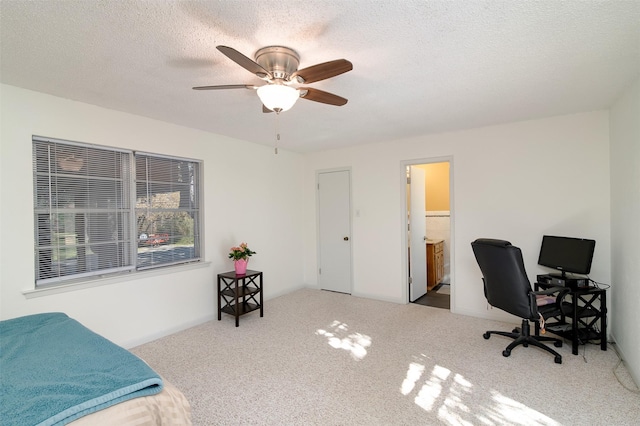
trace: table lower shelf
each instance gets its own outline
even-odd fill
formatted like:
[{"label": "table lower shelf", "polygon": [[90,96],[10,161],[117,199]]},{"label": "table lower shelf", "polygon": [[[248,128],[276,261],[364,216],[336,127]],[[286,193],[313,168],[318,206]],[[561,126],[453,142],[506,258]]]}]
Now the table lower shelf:
[{"label": "table lower shelf", "polygon": [[[238,286],[238,297],[251,296],[260,292],[259,288],[247,286]],[[228,297],[235,297],[234,288],[229,288],[222,291],[221,290],[221,294]]]},{"label": "table lower shelf", "polygon": [[241,303],[223,306],[221,309],[222,312],[232,315],[236,316],[236,305],[237,307],[237,311],[238,315],[242,315],[251,312],[260,308],[259,305],[253,303],[245,302],[246,303]]},{"label": "table lower shelf", "polygon": [[[546,325],[546,330],[549,332],[565,338],[571,340],[573,337],[573,332],[571,324],[565,323],[552,323]],[[577,335],[579,343],[584,344],[588,342],[600,342],[601,339],[601,335],[599,331],[592,328],[590,329],[581,327],[577,329]]]}]

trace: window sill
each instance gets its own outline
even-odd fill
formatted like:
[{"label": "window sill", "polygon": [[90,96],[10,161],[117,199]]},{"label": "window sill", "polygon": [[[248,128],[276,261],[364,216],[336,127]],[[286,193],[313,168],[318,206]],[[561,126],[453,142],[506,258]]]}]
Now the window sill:
[{"label": "window sill", "polygon": [[196,269],[210,267],[211,261],[199,261],[180,265],[157,268],[139,271],[131,271],[123,272],[103,277],[99,277],[87,280],[88,279],[42,288],[38,288],[23,290],[22,294],[28,299],[46,296],[91,288],[123,282],[141,279]]}]

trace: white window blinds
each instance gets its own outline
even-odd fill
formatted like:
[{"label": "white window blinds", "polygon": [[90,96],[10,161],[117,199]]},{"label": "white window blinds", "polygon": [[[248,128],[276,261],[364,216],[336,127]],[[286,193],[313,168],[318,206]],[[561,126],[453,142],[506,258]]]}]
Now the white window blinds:
[{"label": "white window blinds", "polygon": [[53,140],[33,138],[36,281],[38,285],[56,282],[62,278],[71,276],[78,277],[125,270],[133,268],[131,248],[131,229],[130,184],[131,154],[123,151],[71,144]]},{"label": "white window blinds", "polygon": [[83,144],[33,136],[35,253],[36,286],[47,286],[75,279],[195,261],[200,259],[200,162]]}]

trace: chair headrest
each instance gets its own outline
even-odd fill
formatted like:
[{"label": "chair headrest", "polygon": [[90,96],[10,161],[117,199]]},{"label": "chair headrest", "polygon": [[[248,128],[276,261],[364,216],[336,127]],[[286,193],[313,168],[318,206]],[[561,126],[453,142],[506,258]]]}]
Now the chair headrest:
[{"label": "chair headrest", "polygon": [[471,243],[473,244],[472,245],[480,244],[485,245],[487,245],[499,247],[508,247],[513,245],[509,242],[510,241],[495,239],[484,238],[480,238]]}]

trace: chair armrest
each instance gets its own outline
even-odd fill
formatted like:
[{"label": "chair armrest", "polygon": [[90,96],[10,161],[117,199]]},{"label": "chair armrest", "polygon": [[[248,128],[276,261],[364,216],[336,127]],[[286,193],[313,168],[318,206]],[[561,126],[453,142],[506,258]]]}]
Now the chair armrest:
[{"label": "chair armrest", "polygon": [[[531,293],[535,299],[538,296],[543,296],[552,295],[557,293],[555,300],[555,304],[559,307],[561,307],[564,299],[566,295],[570,293],[570,289],[566,287],[551,287],[547,289],[531,292]],[[552,302],[548,299],[545,303],[539,300],[537,302],[538,306],[547,305]]]}]

